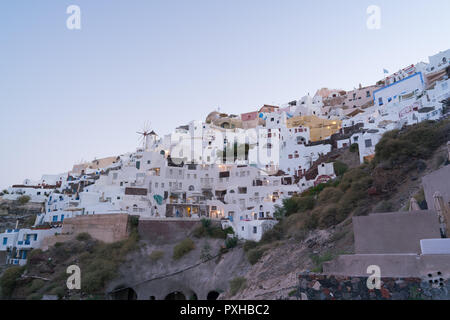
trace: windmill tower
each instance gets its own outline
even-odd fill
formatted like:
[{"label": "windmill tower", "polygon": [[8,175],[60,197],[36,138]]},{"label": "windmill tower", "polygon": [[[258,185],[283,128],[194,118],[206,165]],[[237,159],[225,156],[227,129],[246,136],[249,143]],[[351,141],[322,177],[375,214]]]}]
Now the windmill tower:
[{"label": "windmill tower", "polygon": [[150,124],[146,122],[140,132],[136,133],[140,135],[139,142],[139,144],[142,144],[142,147],[144,151],[148,151],[151,145],[153,145],[156,139],[156,133],[152,130],[150,130]]}]

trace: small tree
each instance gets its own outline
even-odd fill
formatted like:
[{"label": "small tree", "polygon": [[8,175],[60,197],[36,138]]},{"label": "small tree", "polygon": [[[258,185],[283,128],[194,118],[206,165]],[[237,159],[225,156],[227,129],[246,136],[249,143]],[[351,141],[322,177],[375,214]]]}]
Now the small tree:
[{"label": "small tree", "polygon": [[24,195],[22,196],[20,196],[17,200],[20,205],[23,205],[27,203],[31,200],[30,196]]}]

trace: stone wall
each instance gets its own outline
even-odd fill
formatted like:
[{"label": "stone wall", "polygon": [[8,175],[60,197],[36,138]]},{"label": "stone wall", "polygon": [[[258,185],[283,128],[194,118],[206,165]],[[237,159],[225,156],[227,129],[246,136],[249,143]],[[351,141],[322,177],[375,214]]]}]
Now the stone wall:
[{"label": "stone wall", "polygon": [[450,278],[450,255],[444,254],[431,254],[427,255],[405,254],[357,254],[353,255],[341,255],[333,260],[323,264],[324,273],[328,275],[347,276],[367,276],[367,268],[371,265],[376,265],[380,267],[381,275],[387,277],[424,277],[431,272],[440,272],[446,278]]},{"label": "stone wall", "polygon": [[420,240],[425,239],[440,238],[438,219],[437,214],[433,211],[425,210],[420,211],[385,213],[378,213],[367,216],[363,216],[353,217],[353,224],[355,240],[355,253],[368,254],[386,254],[411,253],[420,254]]},{"label": "stone wall", "polygon": [[76,237],[77,234],[82,233],[88,233],[95,239],[108,243],[110,243],[122,240],[128,237],[128,214],[102,214],[100,215],[91,215],[79,216],[72,218],[68,218],[64,220],[62,231],[61,235],[54,236],[43,239],[41,248],[44,250],[58,242],[63,242],[68,241]]},{"label": "stone wall", "polygon": [[433,196],[436,191],[439,191],[443,198],[445,203],[449,204],[450,200],[450,190],[449,186],[450,176],[450,164],[444,167],[427,175],[422,178],[422,183],[428,208],[432,208],[435,209],[434,204],[434,200]]},{"label": "stone wall", "polygon": [[[201,224],[200,220],[196,219],[166,218],[168,219],[140,219],[139,222],[138,229],[141,239],[150,241],[153,243],[169,243],[178,242],[188,237],[195,228]],[[211,224],[215,224],[220,225],[220,223],[216,221],[211,221]]]},{"label": "stone wall", "polygon": [[312,274],[303,274],[299,276],[299,282],[298,287],[289,294],[289,299],[310,300],[432,300],[450,300],[450,281],[437,278],[431,285],[429,280],[418,278],[381,278],[381,288],[369,290],[367,287],[367,277],[346,277],[328,276]]}]

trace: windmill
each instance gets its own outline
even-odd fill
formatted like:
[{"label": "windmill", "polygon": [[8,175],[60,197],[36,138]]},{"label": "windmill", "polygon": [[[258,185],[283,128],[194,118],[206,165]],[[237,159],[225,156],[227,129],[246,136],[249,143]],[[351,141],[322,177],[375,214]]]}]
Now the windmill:
[{"label": "windmill", "polygon": [[148,150],[150,145],[150,137],[156,135],[154,131],[152,130],[150,130],[150,124],[149,122],[145,122],[141,130],[137,132],[136,133],[140,135],[139,142],[139,144],[142,144],[143,150]]}]

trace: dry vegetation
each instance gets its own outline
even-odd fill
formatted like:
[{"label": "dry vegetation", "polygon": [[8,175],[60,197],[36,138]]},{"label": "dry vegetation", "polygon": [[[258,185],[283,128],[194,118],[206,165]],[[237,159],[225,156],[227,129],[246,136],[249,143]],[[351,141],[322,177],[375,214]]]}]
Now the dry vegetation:
[{"label": "dry vegetation", "polygon": [[[44,294],[56,295],[60,298],[89,299],[104,298],[104,292],[107,282],[117,276],[119,267],[125,260],[127,254],[139,248],[137,232],[135,222],[131,221],[131,231],[128,238],[118,242],[108,244],[92,239],[88,233],[81,233],[73,240],[69,242],[57,243],[46,251],[38,250],[32,250],[28,257],[28,264],[23,267],[12,267],[5,271],[0,280],[2,299],[41,299]],[[66,281],[69,276],[66,272],[67,267],[74,264],[81,268],[81,290],[67,290]]]},{"label": "dry vegetation", "polygon": [[[279,223],[271,230],[265,233],[260,243],[247,242],[244,246],[249,261],[252,265],[257,262],[261,257],[274,243],[288,239],[294,239],[302,241],[310,231],[333,228],[342,225],[347,227],[343,229],[348,231],[352,216],[366,215],[372,212],[388,212],[400,208],[389,199],[399,186],[404,183],[413,175],[418,175],[426,169],[427,165],[425,161],[430,158],[437,148],[450,140],[450,120],[445,120],[440,122],[428,121],[399,130],[387,132],[376,146],[376,155],[373,162],[349,169],[346,165],[340,162],[335,165],[335,169],[338,176],[335,180],[317,186],[283,201],[283,206],[278,208],[276,213]],[[424,199],[423,192],[416,194],[418,202],[423,203]],[[320,257],[316,257],[318,268],[320,269]],[[436,159],[441,164],[446,159]],[[335,240],[339,240],[337,233]]]}]

